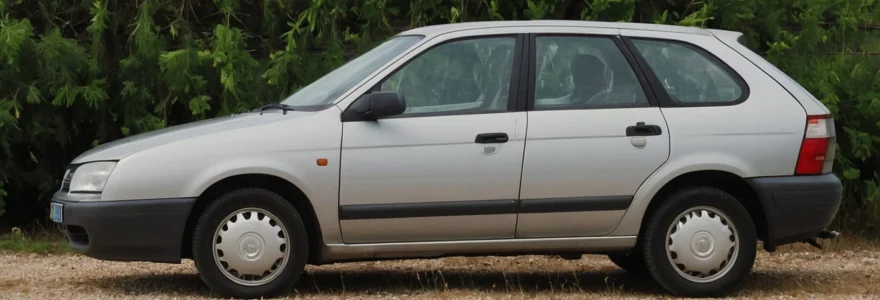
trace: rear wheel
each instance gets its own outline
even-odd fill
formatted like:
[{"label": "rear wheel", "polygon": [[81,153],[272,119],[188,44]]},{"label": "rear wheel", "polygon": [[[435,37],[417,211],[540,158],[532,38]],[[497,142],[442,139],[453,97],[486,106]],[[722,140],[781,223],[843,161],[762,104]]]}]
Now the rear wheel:
[{"label": "rear wheel", "polygon": [[307,255],[307,239],[305,227],[296,209],[282,197],[270,191],[261,189],[238,189],[221,196],[208,206],[201,216],[194,232],[193,251],[195,264],[204,282],[214,291],[224,297],[247,298],[272,297],[285,293],[296,281],[302,273],[305,266]]},{"label": "rear wheel", "polygon": [[666,289],[676,295],[690,297],[723,296],[735,290],[750,272],[755,259],[757,243],[756,230],[748,212],[736,198],[718,189],[709,187],[695,187],[679,191],[667,198],[657,209],[647,224],[643,234],[644,246],[643,253],[646,265],[653,278]]}]

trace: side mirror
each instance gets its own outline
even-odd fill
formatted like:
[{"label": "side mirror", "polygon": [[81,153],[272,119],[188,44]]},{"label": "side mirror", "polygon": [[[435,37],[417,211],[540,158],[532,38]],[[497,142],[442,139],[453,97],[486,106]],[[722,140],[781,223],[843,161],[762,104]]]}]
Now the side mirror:
[{"label": "side mirror", "polygon": [[375,120],[382,117],[397,115],[402,114],[406,108],[405,97],[401,93],[393,91],[380,91],[364,95],[355,101],[342,115],[342,121],[356,121]]}]

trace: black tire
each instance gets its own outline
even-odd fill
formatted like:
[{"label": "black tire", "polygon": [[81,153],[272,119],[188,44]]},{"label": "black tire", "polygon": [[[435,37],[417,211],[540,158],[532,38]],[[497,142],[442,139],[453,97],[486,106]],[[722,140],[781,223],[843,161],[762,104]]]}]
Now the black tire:
[{"label": "black tire", "polygon": [[[231,191],[215,199],[205,210],[200,217],[194,231],[193,238],[193,259],[202,279],[209,288],[222,297],[246,298],[277,297],[289,291],[302,274],[307,260],[308,253],[307,234],[304,223],[296,209],[286,199],[275,193],[264,189],[246,188]],[[216,263],[214,256],[214,235],[221,222],[232,213],[245,208],[256,208],[264,210],[275,216],[286,230],[289,237],[289,244],[285,244],[289,253],[286,263],[275,277],[269,282],[253,286],[243,285],[230,280]]]},{"label": "black tire", "polygon": [[[750,272],[755,259],[757,248],[756,230],[747,209],[734,197],[716,188],[708,187],[691,187],[679,191],[666,198],[652,215],[643,231],[642,239],[644,243],[643,254],[649,272],[659,284],[674,295],[685,297],[713,297],[724,296],[736,290]],[[739,249],[736,255],[729,255],[726,262],[734,261],[727,272],[715,278],[708,282],[696,282],[688,279],[678,271],[667,255],[667,247],[672,244],[672,239],[667,240],[667,233],[679,215],[693,208],[704,206],[717,210],[727,217],[727,222],[732,223],[738,238]],[[714,213],[705,215],[715,217]],[[724,269],[725,262],[720,269]]]},{"label": "black tire", "polygon": [[624,270],[629,273],[640,275],[646,274],[648,270],[641,251],[634,251],[633,253],[625,254],[608,254],[609,259],[616,265]]}]

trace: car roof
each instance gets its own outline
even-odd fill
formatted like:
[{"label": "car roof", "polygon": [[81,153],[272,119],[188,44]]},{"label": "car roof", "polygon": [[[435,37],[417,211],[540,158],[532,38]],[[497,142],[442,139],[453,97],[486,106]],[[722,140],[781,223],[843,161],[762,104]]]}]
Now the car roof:
[{"label": "car roof", "polygon": [[426,26],[410,29],[399,34],[402,35],[417,35],[434,36],[456,31],[504,27],[533,27],[537,26],[560,27],[608,28],[618,29],[656,31],[703,35],[712,35],[708,30],[696,27],[692,27],[672,25],[626,22],[579,21],[563,20],[531,20],[529,21],[480,21]]}]

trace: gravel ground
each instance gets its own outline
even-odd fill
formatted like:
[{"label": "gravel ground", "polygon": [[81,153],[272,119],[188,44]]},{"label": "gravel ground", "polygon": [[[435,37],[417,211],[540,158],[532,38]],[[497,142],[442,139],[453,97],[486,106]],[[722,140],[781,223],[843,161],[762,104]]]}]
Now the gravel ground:
[{"label": "gravel ground", "polygon": [[[539,256],[465,258],[461,257],[427,260],[410,260],[338,264],[315,267],[311,265],[288,297],[339,299],[511,299],[534,298],[542,299],[669,298],[651,279],[625,273],[610,263],[605,256],[587,255],[580,260],[570,261],[553,257]],[[7,299],[198,299],[216,297],[201,282],[191,261],[177,265],[165,264],[105,262],[77,255],[45,255],[10,253],[0,253],[0,298]],[[770,254],[761,250],[752,274],[742,289],[732,297],[746,299],[791,298],[880,299],[880,251],[859,250],[851,251],[825,251],[796,247]]]}]

